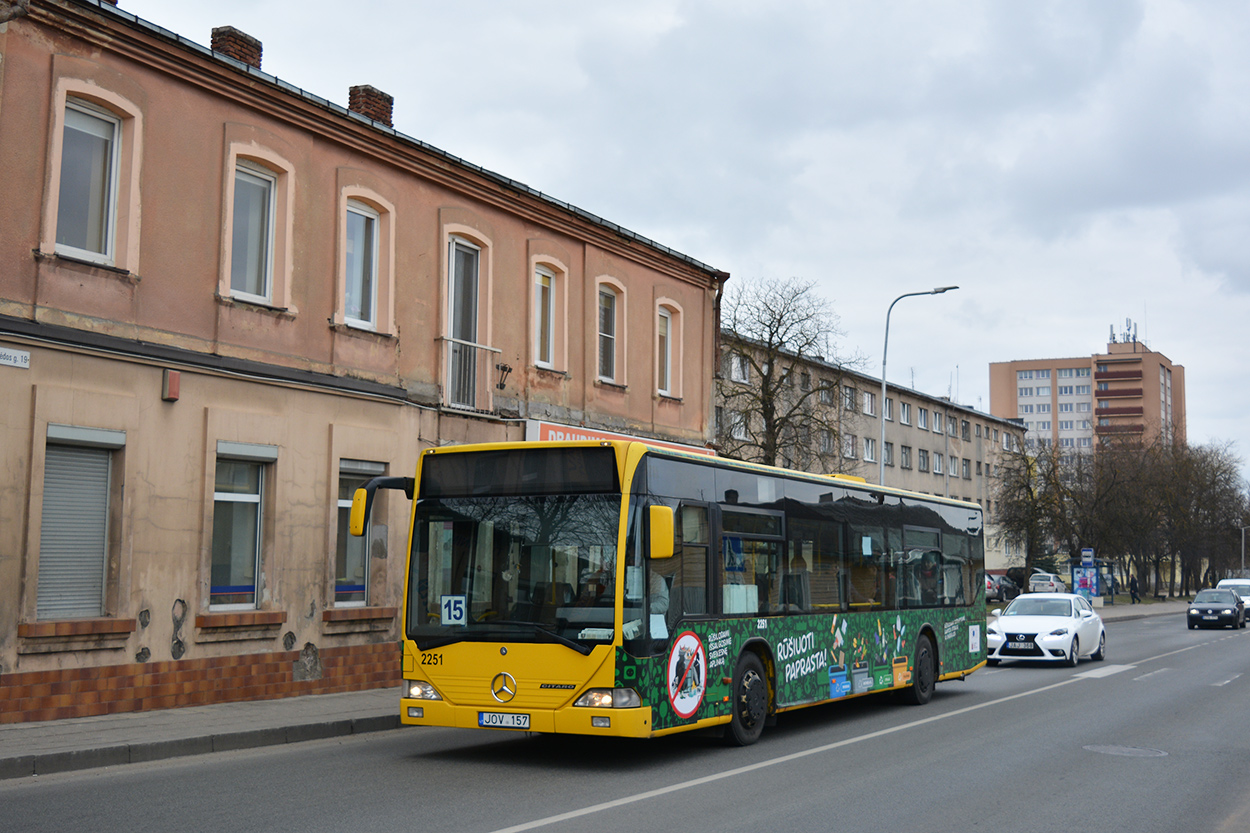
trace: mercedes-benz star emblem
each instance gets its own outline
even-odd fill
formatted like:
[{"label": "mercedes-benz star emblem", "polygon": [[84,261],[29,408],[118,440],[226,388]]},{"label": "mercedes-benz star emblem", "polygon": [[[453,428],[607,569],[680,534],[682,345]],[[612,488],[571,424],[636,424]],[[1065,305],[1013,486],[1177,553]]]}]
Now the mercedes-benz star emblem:
[{"label": "mercedes-benz star emblem", "polygon": [[491,683],[491,692],[493,697],[500,703],[506,703],[513,700],[517,692],[517,686],[515,678],[511,675],[507,673],[499,673],[493,679]]}]

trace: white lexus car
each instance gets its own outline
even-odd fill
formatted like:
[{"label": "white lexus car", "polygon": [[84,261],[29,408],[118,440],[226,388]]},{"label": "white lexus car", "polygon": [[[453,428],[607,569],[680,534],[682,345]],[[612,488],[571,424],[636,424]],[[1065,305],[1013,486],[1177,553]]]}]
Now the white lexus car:
[{"label": "white lexus car", "polygon": [[1087,600],[1078,594],[1060,593],[1031,593],[1016,597],[1005,609],[991,611],[993,617],[987,627],[988,664],[993,666],[1005,659],[1063,662],[1074,667],[1082,656],[1103,661],[1106,656],[1104,624]]}]

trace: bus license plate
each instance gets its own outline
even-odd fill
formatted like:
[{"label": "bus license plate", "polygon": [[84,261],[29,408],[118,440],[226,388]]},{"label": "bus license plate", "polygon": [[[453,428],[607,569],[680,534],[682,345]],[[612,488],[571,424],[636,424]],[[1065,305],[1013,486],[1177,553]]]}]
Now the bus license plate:
[{"label": "bus license plate", "polygon": [[530,715],[526,714],[490,712],[479,712],[479,727],[488,728],[530,729]]},{"label": "bus license plate", "polygon": [[1035,647],[1033,642],[1008,642],[1008,648],[1018,650],[1031,650]]}]

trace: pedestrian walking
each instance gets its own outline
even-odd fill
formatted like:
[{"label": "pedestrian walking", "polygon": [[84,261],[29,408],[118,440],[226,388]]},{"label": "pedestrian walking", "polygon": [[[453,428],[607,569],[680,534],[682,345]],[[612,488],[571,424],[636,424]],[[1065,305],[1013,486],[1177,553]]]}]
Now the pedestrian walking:
[{"label": "pedestrian walking", "polygon": [[1139,586],[1137,577],[1134,575],[1130,577],[1129,589],[1130,589],[1131,604],[1135,604],[1140,602],[1139,591]]}]

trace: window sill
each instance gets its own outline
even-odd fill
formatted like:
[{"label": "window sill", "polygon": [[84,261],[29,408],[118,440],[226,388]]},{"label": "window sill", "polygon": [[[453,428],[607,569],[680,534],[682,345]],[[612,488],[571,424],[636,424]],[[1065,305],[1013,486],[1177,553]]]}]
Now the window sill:
[{"label": "window sill", "polygon": [[220,306],[232,307],[264,314],[268,314],[277,317],[291,320],[295,318],[297,310],[293,308],[278,307],[267,304],[259,300],[254,300],[230,296],[223,296],[218,294],[215,299]]},{"label": "window sill", "polygon": [[667,402],[680,405],[685,401],[680,397],[660,392],[656,393],[656,399],[663,402]]},{"label": "window sill", "polygon": [[337,334],[345,335],[383,342],[393,342],[398,340],[395,335],[366,327],[345,322],[331,322],[330,329]]},{"label": "window sill", "polygon": [[201,614],[196,616],[195,624],[197,630],[195,642],[221,642],[272,639],[277,637],[287,618],[286,611],[237,611]]},{"label": "window sill", "polygon": [[93,618],[85,619],[28,623],[18,625],[18,654],[34,654],[123,649],[130,636],[137,628],[136,619]]},{"label": "window sill", "polygon": [[391,631],[398,613],[398,607],[371,607],[354,607],[332,608],[324,610],[322,616],[322,632],[328,635]]},{"label": "window sill", "polygon": [[628,386],[611,381],[602,379],[597,379],[594,383],[595,387],[606,389],[621,393],[624,393],[628,391]]},{"label": "window sill", "polygon": [[114,277],[125,280],[133,284],[140,282],[140,277],[128,270],[103,262],[75,256],[60,252],[49,253],[35,248],[33,252],[37,260],[54,262],[60,265],[97,270],[108,273]]},{"label": "window sill", "polygon": [[545,367],[541,365],[534,365],[534,370],[540,374],[543,375],[558,377],[563,380],[571,379],[571,374],[566,371],[559,370],[552,367]]}]

